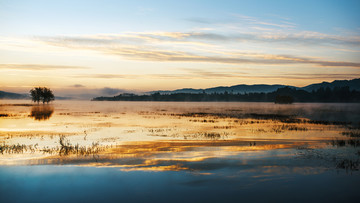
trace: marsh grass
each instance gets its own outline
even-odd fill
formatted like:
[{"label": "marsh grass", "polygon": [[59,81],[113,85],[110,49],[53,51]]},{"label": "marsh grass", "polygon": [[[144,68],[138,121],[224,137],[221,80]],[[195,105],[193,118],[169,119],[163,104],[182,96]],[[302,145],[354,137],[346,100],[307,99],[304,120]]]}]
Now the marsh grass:
[{"label": "marsh grass", "polygon": [[352,131],[354,132],[351,131],[347,131],[349,132],[342,132],[341,134],[346,136],[353,137],[360,137],[360,132],[356,131],[358,132]]},{"label": "marsh grass", "polygon": [[193,122],[197,122],[208,123],[212,123],[219,122],[217,120],[213,119],[191,119],[188,121]]},{"label": "marsh grass", "polygon": [[233,126],[213,126],[215,130],[216,129],[231,129],[235,127]]},{"label": "marsh grass", "polygon": [[169,128],[152,128],[148,129],[148,132],[153,133],[168,132],[173,131],[173,129]]},{"label": "marsh grass", "polygon": [[254,141],[255,142],[251,142],[250,141],[249,146],[256,146],[256,142]]},{"label": "marsh grass", "polygon": [[305,127],[301,127],[294,125],[288,125],[282,124],[284,125],[276,125],[272,127],[272,131],[276,133],[280,133],[286,131],[305,131],[309,130]]},{"label": "marsh grass", "polygon": [[9,145],[3,144],[1,145],[0,146],[0,153],[2,154],[6,153],[11,154],[17,154],[24,153],[28,151],[32,152],[33,153],[37,150],[38,144],[32,145],[27,145],[21,144],[23,145],[17,144]]},{"label": "marsh grass", "polygon": [[190,117],[197,118],[201,117],[205,118],[207,117],[211,117],[215,119],[222,118],[227,118],[238,119],[242,120],[236,122],[243,124],[248,124],[259,123],[256,121],[243,121],[243,119],[252,119],[260,121],[262,120],[279,121],[283,123],[292,124],[306,124],[329,125],[339,125],[348,126],[352,124],[352,122],[340,121],[335,121],[317,120],[313,120],[301,118],[297,118],[296,115],[276,114],[265,114],[251,113],[247,114],[235,113],[214,113],[198,112],[193,112],[195,113],[172,114],[169,115],[184,117]]},{"label": "marsh grass", "polygon": [[287,131],[308,131],[309,129],[305,127],[302,127],[294,125],[283,124],[281,125],[273,125],[270,129],[266,129],[262,128],[251,129],[251,132],[256,133],[263,133],[270,132],[281,133]]},{"label": "marsh grass", "polygon": [[70,143],[68,139],[64,136],[60,136],[59,138],[59,142],[60,146],[56,147],[52,147],[52,148],[45,146],[41,149],[39,149],[39,145],[38,144],[32,145],[18,144],[8,145],[3,143],[0,147],[0,153],[3,154],[5,153],[10,154],[20,154],[29,152],[33,153],[37,152],[41,152],[44,154],[59,154],[60,156],[75,155],[85,156],[89,155],[93,155],[98,153],[104,149],[104,147],[100,147],[98,142],[93,142],[91,146],[80,146],[79,144],[73,145]]},{"label": "marsh grass", "polygon": [[92,146],[88,147],[84,146],[80,146],[79,144],[73,145],[70,143],[68,139],[67,140],[65,136],[60,136],[59,140],[60,148],[58,152],[60,156],[64,155],[64,156],[73,154],[74,155],[84,155],[97,154],[100,150],[99,144],[98,142],[94,143],[93,141]]},{"label": "marsh grass", "polygon": [[184,135],[184,139],[192,138],[193,139],[200,139],[211,140],[226,139],[228,137],[229,133],[227,132],[198,132],[198,133],[186,135]]},{"label": "marsh grass", "polygon": [[0,104],[0,106],[26,106],[24,107],[30,106],[34,106],[38,104]]},{"label": "marsh grass", "polygon": [[334,146],[341,147],[350,146],[355,147],[359,147],[360,145],[360,139],[350,139],[346,140],[340,139],[334,139],[336,140],[332,140],[331,143]]},{"label": "marsh grass", "polygon": [[346,145],[346,140],[342,140],[336,139],[334,140],[332,140],[331,143],[334,147],[335,146],[342,147]]},{"label": "marsh grass", "polygon": [[344,169],[352,171],[358,171],[360,166],[360,164],[359,160],[355,160],[345,159],[337,163],[336,168]]},{"label": "marsh grass", "polygon": [[210,139],[217,139],[221,138],[221,134],[220,133],[212,132],[208,132],[210,133],[205,132],[204,134],[203,132],[203,137]]},{"label": "marsh grass", "polygon": [[355,147],[359,147],[360,145],[360,140],[358,139],[350,139],[346,142],[351,146]]}]

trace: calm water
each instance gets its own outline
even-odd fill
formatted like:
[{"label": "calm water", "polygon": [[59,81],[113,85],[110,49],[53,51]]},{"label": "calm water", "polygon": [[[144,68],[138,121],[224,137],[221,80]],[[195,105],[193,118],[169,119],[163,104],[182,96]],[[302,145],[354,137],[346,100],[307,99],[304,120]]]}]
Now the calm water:
[{"label": "calm water", "polygon": [[262,202],[267,201],[280,202],[334,202],[355,200],[359,198],[360,175],[359,171],[360,157],[359,125],[360,119],[360,104],[306,104],[276,105],[271,103],[159,102],[100,102],[78,101],[57,101],[50,105],[33,105],[27,101],[0,100],[0,202],[170,202]]}]

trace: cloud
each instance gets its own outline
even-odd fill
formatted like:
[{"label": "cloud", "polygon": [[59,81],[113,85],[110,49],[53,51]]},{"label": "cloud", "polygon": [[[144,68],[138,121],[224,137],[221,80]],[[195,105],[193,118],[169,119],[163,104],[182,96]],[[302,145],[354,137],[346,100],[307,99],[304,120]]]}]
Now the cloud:
[{"label": "cloud", "polygon": [[78,88],[82,88],[86,86],[79,84],[75,84],[69,87],[71,87]]},{"label": "cloud", "polygon": [[188,77],[194,78],[211,79],[218,78],[216,79],[227,78],[232,78],[255,79],[259,79],[257,80],[266,79],[282,79],[286,78],[287,79],[302,80],[307,79],[305,80],[319,79],[323,80],[346,79],[352,78],[354,79],[359,77],[357,76],[352,74],[340,73],[325,73],[327,74],[319,73],[297,73],[299,72],[291,73],[278,73],[275,75],[260,75],[262,74],[255,75],[244,72],[235,71],[229,72],[207,71],[199,69],[183,68],[182,70],[188,72]]},{"label": "cloud", "polygon": [[84,46],[88,47],[107,46],[112,47],[129,45],[127,46],[138,46],[155,45],[161,43],[180,43],[187,44],[192,43],[195,45],[219,45],[218,42],[240,43],[244,42],[263,43],[284,43],[296,45],[322,46],[327,45],[345,45],[355,47],[360,46],[360,36],[346,36],[332,35],[316,32],[303,31],[301,32],[278,32],[266,31],[267,28],[257,27],[257,29],[265,29],[265,31],[259,32],[247,32],[227,34],[222,34],[214,32],[203,32],[205,31],[196,32],[134,32],[122,34],[101,34],[95,35],[73,36],[45,37],[35,37],[34,39],[56,46],[70,47],[74,48]]},{"label": "cloud", "polygon": [[[199,79],[203,80],[226,79],[234,78],[243,79],[255,79],[259,80],[266,79],[282,79],[307,80],[312,80],[316,79],[323,80],[327,80],[344,79],[355,78],[359,77],[351,73],[313,73],[291,72],[293,73],[276,72],[264,75],[259,73],[255,75],[250,72],[235,70],[227,69],[209,70],[197,68],[177,68],[180,73],[172,74],[149,74],[127,75],[121,75],[111,74],[107,75],[101,74],[92,74],[76,75],[72,77],[77,77],[93,79],[119,79],[117,78],[126,79],[155,79],[176,80]],[[115,88],[117,91],[122,92],[120,91],[127,92],[124,90]],[[107,91],[112,92],[111,88]]]},{"label": "cloud", "polygon": [[77,78],[92,78],[109,79],[114,79],[125,78],[123,79],[128,78],[134,78],[139,76],[137,75],[130,75],[114,74],[82,74],[80,75],[72,75],[72,77]]},{"label": "cloud", "polygon": [[319,80],[323,81],[325,80],[330,81],[334,80],[345,79],[349,80],[350,79],[354,79],[358,78],[358,76],[348,73],[350,74],[339,74],[335,73],[325,74],[310,74],[296,73],[292,73],[290,74],[286,74],[266,75],[255,75],[257,76],[251,75],[246,75],[240,76],[237,78],[249,79],[253,79],[260,80],[265,79],[263,80],[270,79],[274,79],[285,80],[283,79],[292,80]]},{"label": "cloud", "polygon": [[148,61],[171,62],[195,62],[212,63],[235,64],[241,65],[242,64],[274,65],[305,64],[313,64],[318,66],[329,67],[351,67],[360,68],[360,63],[353,62],[335,61],[329,61],[310,59],[312,58],[299,57],[288,55],[274,55],[258,54],[250,56],[243,55],[240,53],[228,53],[228,56],[205,56],[187,52],[159,50],[151,50],[132,48],[116,48],[114,49],[103,49],[103,51],[109,54],[115,55],[119,55],[129,59]]},{"label": "cloud", "polygon": [[[121,37],[115,37],[111,35],[107,37],[92,36],[72,37],[48,38],[44,40],[52,45],[72,48],[98,51],[112,55],[117,55],[132,60],[170,62],[198,62],[213,63],[236,64],[249,64],[272,65],[297,64],[312,64],[325,67],[351,67],[360,68],[360,63],[354,62],[338,61],[316,60],[312,58],[287,55],[253,54],[246,54],[239,52],[223,52],[223,54],[215,55],[211,53],[200,53],[202,54],[173,50],[169,48],[161,49],[155,46],[145,44],[131,45],[122,43]],[[223,40],[236,39],[233,37],[228,37],[223,35],[215,34],[198,33],[192,34],[175,32],[177,33],[166,33],[138,34],[144,39],[149,40],[149,38],[154,39],[157,35],[157,40],[165,38],[178,39],[191,38],[193,39],[198,38],[212,40]],[[114,75],[98,74],[98,78],[121,78],[123,75]],[[277,40],[282,38],[281,37],[268,36],[264,39],[272,40],[271,39]],[[309,36],[315,36],[315,34],[309,34]]]},{"label": "cloud", "polygon": [[211,25],[226,27],[230,25],[235,27],[239,26],[243,27],[248,26],[248,27],[255,26],[261,26],[264,28],[271,28],[292,29],[298,26],[294,23],[290,22],[291,19],[288,18],[275,15],[272,15],[272,18],[276,17],[277,18],[279,22],[275,23],[271,21],[267,20],[261,20],[255,17],[247,16],[239,14],[231,14],[231,18],[215,19],[207,18],[195,17],[183,19],[185,20],[194,23]]},{"label": "cloud", "polygon": [[284,28],[295,28],[296,26],[296,24],[286,21],[285,20],[281,21],[283,23],[275,23],[261,20],[257,18],[249,16],[241,15],[237,14],[233,14],[237,19],[249,24],[262,25],[275,27]]},{"label": "cloud", "polygon": [[0,64],[0,69],[25,70],[29,70],[33,71],[38,70],[47,70],[64,69],[89,69],[88,67],[74,66],[53,65],[34,64]]},{"label": "cloud", "polygon": [[189,40],[212,41],[218,41],[235,43],[244,42],[270,43],[285,43],[307,45],[313,46],[318,45],[338,45],[340,44],[354,46],[360,46],[360,36],[345,36],[331,35],[315,32],[307,32],[305,31],[296,33],[276,32],[271,32],[266,28],[256,27],[257,30],[261,29],[267,32],[251,32],[245,33],[227,34],[229,35],[214,33],[198,32],[188,33],[183,37]]},{"label": "cloud", "polygon": [[194,23],[206,24],[211,25],[225,23],[229,21],[227,20],[222,19],[222,20],[217,18],[217,19],[204,18],[200,17],[189,17],[191,18],[186,18],[183,20]]},{"label": "cloud", "polygon": [[185,68],[181,69],[187,72],[194,77],[210,79],[219,78],[236,78],[244,75],[245,74],[247,73],[243,72],[237,72],[239,71],[233,72],[225,72],[213,71],[197,69]]}]

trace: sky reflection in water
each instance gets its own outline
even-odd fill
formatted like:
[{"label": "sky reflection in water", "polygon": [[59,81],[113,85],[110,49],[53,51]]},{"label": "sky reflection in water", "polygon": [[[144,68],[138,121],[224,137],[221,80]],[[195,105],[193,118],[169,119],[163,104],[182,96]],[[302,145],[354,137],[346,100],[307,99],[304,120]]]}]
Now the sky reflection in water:
[{"label": "sky reflection in water", "polygon": [[[315,104],[278,105],[263,103],[212,103],[116,102],[79,102],[59,101],[52,106],[0,105],[0,113],[11,115],[0,120],[0,141],[2,147],[7,147],[0,156],[0,182],[1,202],[7,202],[11,199],[21,202],[38,194],[36,201],[43,202],[49,198],[55,202],[84,200],[92,202],[100,201],[100,194],[105,199],[115,202],[119,200],[140,202],[147,201],[168,202],[170,197],[174,203],[183,201],[198,202],[235,201],[242,198],[246,201],[283,200],[291,201],[295,195],[297,200],[344,200],[356,197],[355,189],[360,182],[357,168],[339,168],[339,162],[346,166],[350,159],[355,165],[359,159],[358,147],[334,145],[334,140],[344,139],[346,143],[353,138],[340,134],[344,132],[359,132],[353,129],[359,120],[359,105]],[[333,190],[346,194],[346,198],[338,196],[330,197]],[[16,191],[23,192],[23,196],[15,196]],[[309,122],[317,119],[330,122]],[[311,191],[318,188],[317,195]],[[257,193],[265,194],[260,198]],[[259,118],[252,118],[248,115],[256,116]],[[296,190],[301,190],[302,196]]]}]

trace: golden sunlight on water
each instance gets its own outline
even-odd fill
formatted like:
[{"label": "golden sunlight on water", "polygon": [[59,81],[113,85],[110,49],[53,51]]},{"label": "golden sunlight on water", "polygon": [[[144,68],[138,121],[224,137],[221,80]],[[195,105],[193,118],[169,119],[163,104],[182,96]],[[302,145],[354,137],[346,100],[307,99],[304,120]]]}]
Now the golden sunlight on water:
[{"label": "golden sunlight on water", "polygon": [[[246,166],[249,160],[265,159],[280,159],[284,157],[306,157],[316,149],[329,149],[336,148],[342,141],[346,142],[352,139],[349,135],[344,137],[344,133],[359,133],[352,128],[355,118],[351,117],[351,107],[338,105],[325,107],[314,104],[278,105],[267,103],[192,103],[152,102],[99,102],[77,101],[57,101],[51,105],[37,105],[22,101],[10,101],[4,100],[0,106],[0,132],[1,154],[0,165],[22,165],[65,164],[81,166],[110,167],[117,167],[121,170],[128,171],[136,170],[153,171],[180,170],[202,172],[206,171],[201,165],[215,159],[227,158],[237,160],[237,165]],[[334,108],[338,108],[338,113],[343,116],[349,114],[349,120],[331,120],[331,115],[335,118],[341,118],[330,114]],[[325,117],[330,120],[319,120]]]}]

